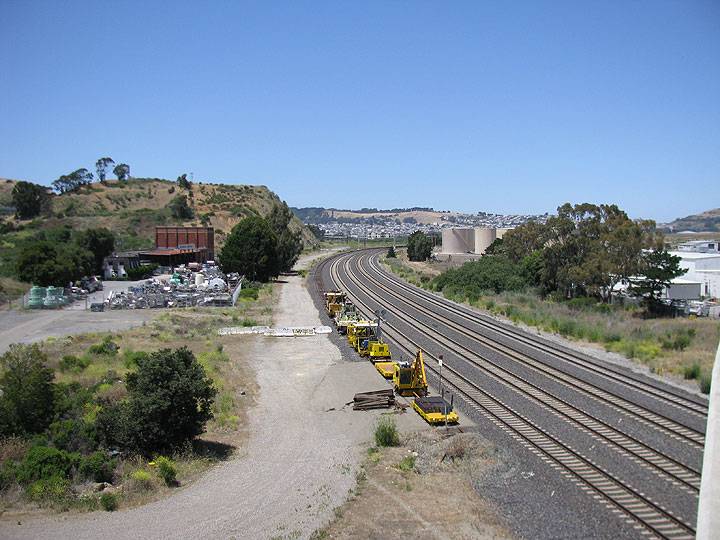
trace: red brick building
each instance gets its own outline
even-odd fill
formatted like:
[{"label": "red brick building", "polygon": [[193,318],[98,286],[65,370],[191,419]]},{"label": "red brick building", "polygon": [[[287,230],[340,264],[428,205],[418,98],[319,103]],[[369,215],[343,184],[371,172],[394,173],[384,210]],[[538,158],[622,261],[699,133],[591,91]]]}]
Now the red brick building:
[{"label": "red brick building", "polygon": [[155,250],[142,252],[139,254],[143,259],[166,266],[172,266],[194,262],[202,263],[214,259],[214,229],[210,227],[184,227],[158,226],[155,232]]}]

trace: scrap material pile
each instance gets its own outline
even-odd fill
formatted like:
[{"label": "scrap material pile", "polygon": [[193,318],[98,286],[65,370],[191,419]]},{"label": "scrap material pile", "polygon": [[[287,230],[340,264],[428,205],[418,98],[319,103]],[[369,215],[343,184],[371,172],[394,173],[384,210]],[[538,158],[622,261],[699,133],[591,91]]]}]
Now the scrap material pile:
[{"label": "scrap material pile", "polygon": [[395,405],[395,397],[392,389],[385,389],[376,391],[364,392],[355,394],[353,401],[353,410],[366,410],[388,408]]},{"label": "scrap material pile", "polygon": [[128,287],[127,291],[112,291],[105,302],[110,309],[134,309],[184,307],[203,306],[229,306],[233,304],[232,290],[240,286],[240,277],[236,274],[225,275],[215,266],[205,265],[202,270],[195,272],[182,266],[167,280],[154,278],[134,287]]}]

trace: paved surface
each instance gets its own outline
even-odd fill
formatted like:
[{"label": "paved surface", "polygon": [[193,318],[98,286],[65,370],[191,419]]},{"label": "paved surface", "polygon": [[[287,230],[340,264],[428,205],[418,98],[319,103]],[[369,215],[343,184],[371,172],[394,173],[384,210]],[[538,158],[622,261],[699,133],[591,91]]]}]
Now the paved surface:
[{"label": "paved surface", "polygon": [[[618,432],[639,438],[650,448],[695,469],[700,465],[702,449],[672,437],[649,426],[634,415],[621,412],[569,385],[562,385],[528,366],[523,360],[503,354],[457,331],[453,326],[414,308],[412,303],[383,291],[360,272],[356,264],[351,263],[349,270],[340,265],[340,274],[350,291],[373,309],[384,307],[389,311],[388,323],[404,336],[409,336],[426,350],[445,353],[445,362],[476,382],[486,392],[496,397],[554,436],[591,459],[601,467],[610,472],[689,522],[694,524],[698,495],[689,493],[666,476],[655,473],[610,445],[590,435],[582,424],[575,424],[550,412],[545,401],[533,399],[510,386],[504,379],[510,378],[506,373],[529,380],[545,392],[604,422]],[[559,474],[485,417],[467,408],[466,412],[477,421],[481,433],[511,454],[494,476],[484,479],[477,487],[488,494],[511,516],[516,532],[523,536],[535,538],[579,538],[640,537],[636,524],[594,499],[571,480]],[[682,425],[704,432],[704,419],[698,415],[688,414],[660,400],[631,389],[529,346],[515,344],[516,348],[537,361],[560,370],[567,375],[588,381],[597,387],[656,413],[666,415]],[[460,354],[451,350],[435,336],[429,336],[422,329],[422,321],[442,334],[464,345],[473,354],[496,366],[490,373],[481,371]],[[689,400],[707,404],[705,400],[614,366],[615,372],[657,388],[682,394]],[[495,341],[509,343],[507,339],[477,325],[465,316],[452,316],[453,320],[473,328],[473,332]],[[381,305],[364,290],[365,285],[384,297]],[[365,261],[360,265],[375,278],[380,272]],[[382,283],[388,284],[399,279],[383,271]],[[326,283],[330,283],[327,264],[324,273]],[[421,301],[426,308],[448,314]],[[390,286],[396,293],[402,289]]]},{"label": "paved surface", "polygon": [[[249,415],[252,423],[248,445],[239,456],[214,468],[199,480],[168,498],[139,508],[111,513],[97,512],[85,515],[41,518],[25,521],[20,525],[0,521],[0,538],[42,539],[66,538],[76,540],[102,538],[125,539],[150,538],[306,538],[333,517],[333,509],[344,501],[355,480],[359,459],[371,435],[372,426],[380,411],[356,412],[344,407],[355,392],[382,388],[384,383],[369,362],[343,360],[341,350],[333,343],[334,335],[299,338],[277,338],[253,336],[237,336],[253,348],[259,387],[259,402]],[[320,318],[300,277],[292,276],[284,283],[274,324],[281,325],[319,325]],[[418,415],[407,413],[397,417],[400,430],[426,429]]]}]

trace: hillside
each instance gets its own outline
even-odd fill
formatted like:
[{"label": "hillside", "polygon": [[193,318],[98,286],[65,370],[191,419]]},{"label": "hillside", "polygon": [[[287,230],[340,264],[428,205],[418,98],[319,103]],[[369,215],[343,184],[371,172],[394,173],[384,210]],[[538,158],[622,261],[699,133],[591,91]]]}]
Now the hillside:
[{"label": "hillside", "polygon": [[677,219],[669,223],[659,225],[659,227],[674,232],[690,231],[697,232],[720,232],[720,208],[710,210],[697,214]]},{"label": "hillside", "polygon": [[[265,186],[231,185],[200,183],[193,184],[190,190],[180,188],[176,182],[162,179],[134,178],[126,182],[114,180],[84,186],[77,191],[53,196],[51,216],[35,220],[41,228],[69,225],[76,229],[84,229],[94,227],[106,227],[116,233],[119,249],[132,249],[152,247],[154,240],[154,226],[159,225],[207,225],[215,228],[217,246],[221,247],[227,234],[240,219],[255,214],[266,216],[274,206],[281,203],[280,198]],[[173,198],[184,194],[195,213],[195,219],[182,221],[173,218],[167,206]],[[5,206],[15,181],[0,178],[0,207]],[[315,237],[297,218],[293,218],[292,229],[301,231],[304,243],[309,244],[315,243]]]}]

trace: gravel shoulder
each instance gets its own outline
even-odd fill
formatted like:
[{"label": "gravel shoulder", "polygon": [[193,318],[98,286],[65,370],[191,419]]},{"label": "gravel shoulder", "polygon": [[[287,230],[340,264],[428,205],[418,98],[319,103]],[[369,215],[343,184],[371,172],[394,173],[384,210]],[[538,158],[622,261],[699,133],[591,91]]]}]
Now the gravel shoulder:
[{"label": "gravel shoulder", "polygon": [[[123,538],[305,538],[332,519],[334,508],[343,503],[354,486],[362,455],[379,411],[358,413],[345,406],[355,392],[381,388],[383,383],[369,362],[347,362],[329,335],[300,338],[276,338],[239,335],[251,352],[251,367],[257,374],[259,394],[256,406],[249,413],[249,441],[234,458],[215,467],[203,477],[165,499],[137,508],[117,512],[35,518],[19,523],[0,522],[0,538],[70,538],[78,540],[102,537]],[[313,325],[322,324],[301,276],[289,276],[282,287],[275,317],[276,325]],[[407,413],[397,416],[399,429],[406,434],[427,428],[417,415]],[[301,268],[319,254],[302,259]]]}]

